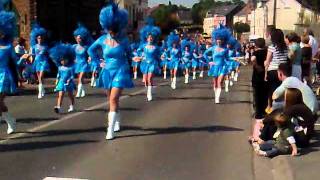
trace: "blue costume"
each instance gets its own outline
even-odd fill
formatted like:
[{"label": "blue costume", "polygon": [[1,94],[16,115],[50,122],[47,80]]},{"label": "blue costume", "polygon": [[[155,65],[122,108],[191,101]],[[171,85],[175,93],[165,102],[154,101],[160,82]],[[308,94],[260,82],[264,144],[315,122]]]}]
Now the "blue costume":
[{"label": "blue costume", "polygon": [[[138,48],[136,43],[133,43],[130,45],[132,53],[132,58],[139,57],[140,57],[140,53],[138,52]],[[132,59],[131,66],[134,67],[138,67],[140,64],[140,62],[134,61]]]},{"label": "blue costume", "polygon": [[159,66],[160,52],[159,47],[149,44],[151,45],[146,45],[143,49],[143,59],[141,62],[140,68],[142,73],[144,74],[148,74],[152,73],[155,74],[159,73],[160,69],[159,70]]},{"label": "blue costume", "polygon": [[74,70],[76,74],[81,73],[85,73],[90,71],[90,68],[88,62],[88,56],[87,51],[88,47],[86,46],[82,46],[78,44],[76,44],[74,45],[73,46],[76,56],[75,59]]},{"label": "blue costume", "polygon": [[180,50],[177,48],[172,48],[170,52],[170,60],[171,58],[169,67],[172,71],[174,69],[178,69],[180,61]]},{"label": "blue costume", "polygon": [[198,67],[200,56],[196,53],[198,52],[193,52],[192,59],[192,68],[197,68]]},{"label": "blue costume", "polygon": [[43,38],[46,36],[46,30],[38,25],[36,23],[33,28],[31,32],[30,38],[31,48],[31,52],[30,52],[34,59],[33,66],[34,73],[35,72],[45,72],[50,71],[49,61],[48,56],[48,47],[44,44],[39,44],[37,43],[37,39],[39,36]]},{"label": "blue costume", "polygon": [[181,59],[182,61],[181,68],[185,69],[189,69],[191,66],[192,57],[193,55],[190,51],[190,49],[187,51],[184,50],[182,53],[182,57]]},{"label": "blue costume", "polygon": [[161,67],[167,66],[168,68],[168,64],[169,60],[168,62],[169,55],[167,50],[165,49],[162,50],[161,59],[161,64],[160,62]]},{"label": "blue costume", "polygon": [[[49,53],[52,60],[54,61],[58,68],[57,77],[57,81],[55,89],[56,92],[71,92],[75,90],[74,75],[74,69],[73,69],[75,54],[74,48],[72,45],[64,44],[58,44],[54,46],[54,47],[50,49]],[[62,60],[66,63],[62,65],[61,63]]]},{"label": "blue costume", "polygon": [[[0,49],[0,60],[1,58],[0,65],[0,93],[10,94],[16,92],[16,83],[14,77],[12,73],[13,73],[10,67],[10,64],[14,63],[14,65],[17,61],[17,57],[13,48],[11,44],[10,43],[6,43],[2,41],[0,43],[2,47]],[[1,30],[1,26],[0,28]]]},{"label": "blue costume", "polygon": [[78,24],[78,28],[74,31],[73,35],[74,35],[76,39],[79,35],[81,39],[81,44],[75,44],[74,47],[73,45],[76,56],[75,59],[74,69],[76,74],[81,73],[85,73],[90,71],[90,67],[88,61],[88,56],[87,51],[89,46],[93,43],[93,39],[90,34],[89,30],[82,25],[83,24]]},{"label": "blue costume", "polygon": [[[226,62],[228,59],[228,50],[220,47],[221,48],[221,52],[217,50],[218,46],[214,46],[205,51],[204,56],[207,60],[208,62],[212,62],[215,64],[211,66],[208,72],[208,76],[214,77],[218,77],[219,76],[224,75],[227,73],[227,69],[225,68]],[[212,53],[212,56],[209,60],[208,55],[209,51],[210,52]]]},{"label": "blue costume", "polygon": [[92,61],[96,61],[96,63],[100,62],[100,59],[97,53],[97,49],[102,48],[103,52],[104,66],[101,71],[97,83],[97,87],[106,89],[117,88],[131,88],[134,86],[131,78],[129,65],[128,60],[130,56],[130,52],[129,43],[126,38],[122,38],[118,45],[114,47],[112,47],[105,43],[108,40],[114,40],[109,33],[102,36],[94,42],[91,46],[88,51],[89,55],[92,59]]}]

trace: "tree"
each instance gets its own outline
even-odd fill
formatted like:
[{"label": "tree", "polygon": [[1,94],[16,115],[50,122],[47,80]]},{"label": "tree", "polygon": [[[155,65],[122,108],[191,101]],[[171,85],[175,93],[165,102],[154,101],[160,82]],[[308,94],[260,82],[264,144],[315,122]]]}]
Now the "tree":
[{"label": "tree", "polygon": [[236,23],[235,23],[233,28],[234,30],[237,34],[237,38],[239,39],[239,37],[240,37],[242,33],[249,32],[250,32],[250,25],[246,23],[238,22]]},{"label": "tree", "polygon": [[156,25],[160,27],[163,33],[163,34],[167,34],[171,31],[177,28],[180,24],[180,23],[177,16],[178,8],[178,6],[176,5],[167,5],[161,4],[156,10],[152,12],[151,17],[153,17],[155,20]]}]

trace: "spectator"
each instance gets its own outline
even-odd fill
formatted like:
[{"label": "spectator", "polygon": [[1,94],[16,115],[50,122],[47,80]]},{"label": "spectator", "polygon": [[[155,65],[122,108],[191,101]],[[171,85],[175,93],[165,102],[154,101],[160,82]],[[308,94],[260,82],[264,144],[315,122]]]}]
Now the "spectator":
[{"label": "spectator", "polygon": [[267,54],[267,50],[265,46],[265,40],[262,38],[260,38],[256,40],[256,48],[251,59],[251,60],[253,64],[252,85],[254,92],[255,115],[255,120],[261,120],[264,118],[265,114],[265,109],[267,106],[267,101],[268,99],[266,89],[266,82],[264,81],[265,69],[264,65],[264,61],[266,58]]},{"label": "spectator", "polygon": [[266,71],[265,80],[267,81],[268,97],[268,106],[266,109],[267,112],[270,113],[272,109],[272,95],[274,91],[281,83],[279,79],[278,78],[277,71],[280,64],[283,63],[287,62],[288,52],[288,50],[286,44],[284,40],[284,36],[283,32],[279,29],[274,29],[276,30],[271,31],[271,37],[272,45],[269,46],[268,49],[267,57],[264,63]]},{"label": "spectator", "polygon": [[[25,47],[26,47],[26,40],[24,38],[20,38],[18,39],[18,43],[15,47],[15,52],[19,58],[28,53]],[[18,66],[17,70],[18,72],[18,85],[19,87],[23,87],[24,77],[23,79],[23,74],[22,72],[24,71],[24,67],[22,66]]]},{"label": "spectator", "polygon": [[300,37],[294,32],[287,34],[286,36],[286,40],[289,47],[289,51],[288,56],[292,65],[292,75],[300,80],[301,80],[302,76],[302,71],[301,64],[302,58],[300,45],[297,43],[300,41]]},{"label": "spectator", "polygon": [[[317,99],[311,88],[305,84],[297,78],[291,76],[291,67],[289,63],[284,63],[279,65],[278,72],[278,77],[282,83],[274,92],[272,98],[274,100],[279,100],[284,94],[286,89],[291,88],[296,88],[300,90],[302,94],[303,98],[303,101],[306,105],[315,115],[318,110],[318,104]],[[277,108],[278,105],[279,107],[279,103],[275,103],[278,104],[273,107]]]},{"label": "spectator", "polygon": [[311,69],[312,55],[312,49],[310,45],[309,44],[309,40],[310,42],[309,36],[302,36],[301,39],[301,44],[302,50],[301,48],[302,58],[302,74],[303,82],[306,84],[311,85],[310,76]]}]

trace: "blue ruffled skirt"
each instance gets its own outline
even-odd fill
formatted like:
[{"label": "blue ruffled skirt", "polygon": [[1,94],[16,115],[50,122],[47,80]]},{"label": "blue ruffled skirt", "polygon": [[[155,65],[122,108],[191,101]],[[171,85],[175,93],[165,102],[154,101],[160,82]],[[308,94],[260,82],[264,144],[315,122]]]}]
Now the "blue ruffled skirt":
[{"label": "blue ruffled skirt", "polygon": [[50,70],[50,66],[47,58],[43,57],[36,57],[34,62],[33,65],[33,71],[36,72],[49,72]]},{"label": "blue ruffled skirt", "polygon": [[74,92],[72,91],[76,90],[76,86],[74,82],[75,81],[70,81],[69,84],[64,84],[66,83],[62,81],[58,81],[57,85],[56,86],[54,91],[57,92]]},{"label": "blue ruffled skirt", "polygon": [[212,66],[211,66],[208,72],[208,76],[213,77],[217,77],[227,74],[227,67],[226,69],[224,65],[214,65]]},{"label": "blue ruffled skirt", "polygon": [[9,94],[15,93],[16,91],[16,84],[13,78],[11,71],[7,68],[0,68],[0,93]]},{"label": "blue ruffled skirt", "polygon": [[76,74],[81,73],[85,73],[90,72],[90,68],[88,63],[85,61],[81,62],[76,62],[74,66],[74,71]]},{"label": "blue ruffled skirt", "polygon": [[151,62],[149,63],[145,61],[142,61],[140,65],[140,69],[143,75],[144,74],[158,74],[160,73],[160,69],[157,63],[155,62]]},{"label": "blue ruffled skirt", "polygon": [[97,80],[97,87],[100,88],[106,89],[117,88],[123,89],[124,88],[133,88],[134,86],[131,76],[128,64],[125,64],[118,68],[113,68],[109,69],[103,68],[102,69]]}]

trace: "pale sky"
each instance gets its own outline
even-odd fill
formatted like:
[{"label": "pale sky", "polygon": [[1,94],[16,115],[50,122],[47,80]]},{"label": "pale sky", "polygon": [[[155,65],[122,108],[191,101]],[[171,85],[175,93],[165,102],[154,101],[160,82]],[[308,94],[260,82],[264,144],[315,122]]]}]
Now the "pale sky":
[{"label": "pale sky", "polygon": [[[192,5],[200,1],[198,0],[171,0],[172,4],[176,4],[179,5],[181,4],[187,7],[192,7]],[[168,4],[169,0],[149,0],[149,7],[152,7],[158,4]]]}]

